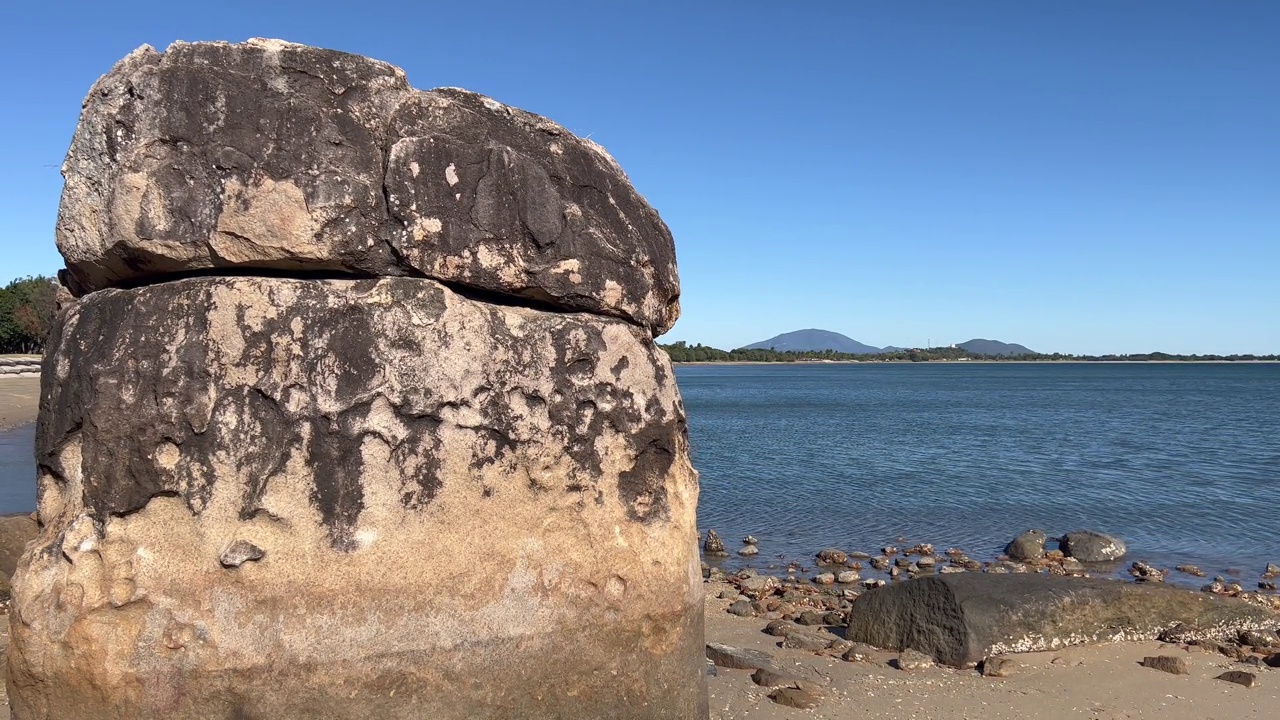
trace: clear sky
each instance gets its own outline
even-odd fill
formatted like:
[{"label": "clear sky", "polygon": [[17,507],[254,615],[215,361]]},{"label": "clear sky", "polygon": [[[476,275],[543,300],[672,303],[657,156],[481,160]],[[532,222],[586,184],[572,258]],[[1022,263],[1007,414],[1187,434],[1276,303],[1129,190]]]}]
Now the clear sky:
[{"label": "clear sky", "polygon": [[1047,352],[1280,352],[1280,2],[1158,0],[862,2],[695,1],[614,3],[508,2],[119,2],[12,2],[1,13],[8,31],[0,52],[5,100],[0,123],[0,278],[53,271],[61,265],[52,240],[63,160],[86,89],[120,57],[143,42],[161,48],[174,40],[279,38],[370,55],[402,66],[415,87],[462,86],[544,115],[608,147],[676,236],[683,288],[684,317],[667,337],[731,348],[797,328],[824,327],[873,345],[949,344],[978,336],[1016,342]]}]

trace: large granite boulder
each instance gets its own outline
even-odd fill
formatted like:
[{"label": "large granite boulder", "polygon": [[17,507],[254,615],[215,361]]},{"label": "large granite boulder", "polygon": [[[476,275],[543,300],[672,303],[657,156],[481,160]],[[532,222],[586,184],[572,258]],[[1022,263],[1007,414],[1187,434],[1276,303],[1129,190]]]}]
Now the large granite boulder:
[{"label": "large granite boulder", "polygon": [[619,320],[482,302],[427,279],[329,280],[194,278],[136,289],[93,292],[67,311],[50,342],[37,437],[40,535],[15,579],[9,688],[14,718],[419,718],[702,717],[702,604],[694,518],[698,484],[688,461],[684,413],[670,366],[644,330]]},{"label": "large granite boulder", "polygon": [[244,44],[200,43],[134,51],[93,87],[67,158],[56,240],[68,264],[62,277],[79,301],[63,302],[44,362],[37,442],[39,535],[26,548],[14,576],[7,681],[15,720],[458,718],[706,718],[701,589],[695,522],[698,479],[689,462],[684,412],[668,359],[652,340],[677,319],[679,290],[671,234],[604,150],[545,119],[462,90],[413,91],[397,68],[364,57],[257,39]]},{"label": "large granite boulder", "polygon": [[57,231],[58,246],[67,261],[67,281],[77,295],[108,287],[127,287],[195,273],[259,270],[348,274],[356,276],[423,276],[566,308],[621,317],[661,335],[678,317],[679,285],[671,233],[605,150],[547,119],[463,90],[413,91],[400,69],[368,58],[270,40],[241,43],[175,43],[162,54],[144,46],[124,59],[95,84],[87,99],[64,169],[66,179]]},{"label": "large granite boulder", "polygon": [[1047,650],[1087,643],[1154,639],[1165,629],[1180,623],[1197,629],[1206,636],[1232,637],[1241,629],[1273,628],[1280,624],[1280,614],[1239,600],[1163,586],[1141,585],[1105,579],[1069,578],[1045,574],[993,574],[961,573],[920,578],[871,590],[853,602],[845,638],[892,650],[912,649],[932,655],[940,663],[958,667],[972,666],[989,655]]}]

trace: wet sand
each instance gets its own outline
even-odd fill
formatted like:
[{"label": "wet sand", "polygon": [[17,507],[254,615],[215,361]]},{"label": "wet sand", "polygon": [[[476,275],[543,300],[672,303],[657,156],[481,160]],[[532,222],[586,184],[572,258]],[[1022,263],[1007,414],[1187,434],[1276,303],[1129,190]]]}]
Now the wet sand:
[{"label": "wet sand", "polygon": [[16,377],[0,377],[0,430],[36,421],[40,392],[40,377],[36,375],[25,375]]},{"label": "wet sand", "polygon": [[[1275,717],[1280,703],[1280,670],[1247,666],[1216,654],[1189,652],[1176,645],[1148,642],[1073,647],[1057,651],[1007,656],[1018,666],[1010,678],[984,678],[975,671],[938,667],[916,672],[899,671],[887,664],[897,654],[882,652],[875,663],[854,663],[776,646],[779,639],[762,633],[766,619],[736,617],[725,612],[729,602],[715,597],[727,584],[706,584],[706,640],[768,652],[785,668],[800,667],[824,677],[823,702],[814,710],[798,710],[777,705],[768,698],[768,689],[753,685],[750,671],[717,668],[717,676],[708,679],[712,720],[818,718],[834,720],[872,718],[970,718],[989,720],[1036,718],[1118,720],[1122,718],[1154,718],[1173,720]],[[1163,654],[1186,657],[1191,675],[1176,676],[1138,665],[1144,656]],[[1213,678],[1229,670],[1244,670],[1258,675],[1255,687],[1247,688]]]}]

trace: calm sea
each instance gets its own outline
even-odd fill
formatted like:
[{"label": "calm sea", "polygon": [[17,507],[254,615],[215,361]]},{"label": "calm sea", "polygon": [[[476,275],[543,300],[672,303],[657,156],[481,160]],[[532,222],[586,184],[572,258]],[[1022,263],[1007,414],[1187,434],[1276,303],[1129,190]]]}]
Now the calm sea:
[{"label": "calm sea", "polygon": [[827,545],[870,552],[899,538],[962,548],[977,559],[991,559],[1018,532],[1037,527],[1053,535],[1076,529],[1095,529],[1117,535],[1128,542],[1131,556],[1166,567],[1193,562],[1211,574],[1241,568],[1240,582],[1256,583],[1267,561],[1280,562],[1280,365],[1268,364],[929,364],[685,366],[676,370],[688,413],[694,465],[701,471],[700,529],[715,528],[733,551],[748,532],[761,540],[757,567],[779,559],[807,559]]},{"label": "calm sea", "polygon": [[[700,529],[715,528],[733,547],[748,532],[760,538],[762,554],[751,563],[757,566],[794,559],[805,560],[827,545],[870,552],[897,539],[963,548],[979,560],[994,557],[1017,532],[1037,527],[1053,535],[1083,527],[1115,534],[1128,542],[1131,556],[1165,567],[1192,562],[1212,574],[1239,567],[1241,582],[1255,583],[1266,562],[1280,562],[1280,365],[1134,364],[930,364],[683,366],[676,371],[688,413],[694,463],[701,473]],[[29,511],[34,508],[33,425],[0,432],[0,513]]]}]

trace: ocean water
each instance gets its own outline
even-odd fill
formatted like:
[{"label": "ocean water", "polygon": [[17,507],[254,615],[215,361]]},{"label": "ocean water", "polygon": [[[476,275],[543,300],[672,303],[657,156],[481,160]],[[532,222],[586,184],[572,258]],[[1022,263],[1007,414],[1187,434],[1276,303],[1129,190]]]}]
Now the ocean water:
[{"label": "ocean water", "polygon": [[[750,563],[758,567],[793,559],[811,560],[815,551],[829,546],[873,552],[885,544],[932,542],[940,550],[959,546],[976,559],[993,559],[1016,533],[1038,527],[1053,536],[1075,529],[1096,529],[1126,540],[1130,557],[1168,568],[1184,563],[1196,564],[1211,575],[1236,569],[1241,583],[1253,587],[1268,561],[1280,563],[1280,364],[913,364],[695,365],[676,368],[688,415],[693,460],[702,477],[698,527],[718,530],[732,554],[748,532],[759,538],[761,554]],[[1169,580],[1198,585],[1206,581],[1171,573]]]},{"label": "ocean water", "polygon": [[9,429],[0,429],[0,514],[23,512],[32,512],[35,508],[35,473],[34,446],[35,424],[32,423]]},{"label": "ocean water", "polygon": [[[705,365],[676,368],[688,415],[693,462],[702,475],[698,527],[716,529],[733,551],[748,532],[760,539],[761,554],[748,563],[758,567],[811,560],[817,550],[830,546],[873,552],[885,544],[932,542],[937,548],[960,547],[977,559],[993,559],[1018,532],[1037,527],[1052,535],[1086,527],[1117,535],[1129,543],[1130,557],[1168,568],[1193,563],[1213,575],[1237,569],[1240,582],[1252,587],[1267,562],[1280,562],[1280,364],[901,364]],[[33,424],[0,432],[0,514],[34,509]],[[1169,580],[1198,585],[1205,582],[1171,573]],[[749,564],[734,556],[727,565]]]}]

